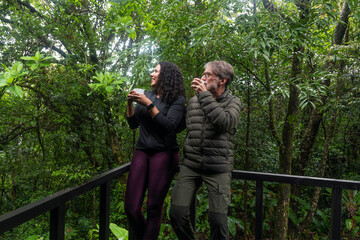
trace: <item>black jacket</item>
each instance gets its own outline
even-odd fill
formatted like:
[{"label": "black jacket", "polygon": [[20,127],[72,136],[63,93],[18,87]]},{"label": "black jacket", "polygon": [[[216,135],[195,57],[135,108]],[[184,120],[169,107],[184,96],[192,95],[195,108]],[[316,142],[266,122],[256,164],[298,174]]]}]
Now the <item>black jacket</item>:
[{"label": "black jacket", "polygon": [[239,121],[239,117],[242,105],[240,99],[231,95],[227,89],[219,98],[215,99],[209,91],[202,92],[190,99],[187,106],[186,123],[188,131],[187,137],[184,144],[184,157],[183,164],[195,170],[214,172],[229,172],[233,170],[234,140],[234,135]]},{"label": "black jacket", "polygon": [[147,150],[145,149],[162,150],[179,149],[176,139],[176,133],[184,129],[178,129],[184,124],[180,124],[184,121],[185,110],[185,100],[183,96],[179,96],[172,104],[168,104],[162,101],[161,97],[157,99],[155,91],[145,91],[145,95],[150,99],[160,112],[152,119],[146,107],[139,104],[135,106],[135,115],[127,119],[131,129],[134,129],[140,126],[139,138],[136,145],[136,149]]}]

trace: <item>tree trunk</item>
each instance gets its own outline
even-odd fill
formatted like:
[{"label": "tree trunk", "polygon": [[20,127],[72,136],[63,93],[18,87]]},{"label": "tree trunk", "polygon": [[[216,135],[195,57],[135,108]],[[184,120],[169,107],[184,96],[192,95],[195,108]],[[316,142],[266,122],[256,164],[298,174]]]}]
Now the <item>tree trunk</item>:
[{"label": "tree trunk", "polygon": [[[290,83],[290,95],[282,135],[282,137],[279,136],[275,127],[275,120],[273,108],[273,102],[270,98],[269,105],[269,126],[272,134],[279,148],[279,165],[280,167],[279,172],[282,174],[291,174],[291,167],[293,147],[295,127],[297,122],[297,116],[299,108],[299,90],[294,83]],[[288,228],[288,216],[290,200],[291,185],[287,184],[279,184],[278,193],[279,197],[277,201],[277,205],[275,215],[274,239],[281,240],[286,239]],[[294,80],[301,71],[301,67],[300,56],[304,49],[300,47],[294,50],[292,69],[292,76]],[[271,90],[270,79],[266,62],[265,65],[265,79],[267,88],[270,94]]]},{"label": "tree trunk", "polygon": [[[322,118],[323,112],[319,111],[317,106],[312,110],[312,114],[300,146],[300,153],[294,165],[294,174],[303,176],[305,173],[305,169],[308,165],[311,158],[312,148],[314,144]],[[340,21],[338,22],[334,32],[334,45],[341,45],[346,34],[347,24],[349,19],[350,11],[347,1],[345,1],[340,16]],[[305,229],[307,229],[312,221],[313,215],[316,210],[320,194],[320,188],[316,188],[313,197],[311,204],[311,208],[308,212],[304,220],[300,223],[298,227],[294,227],[293,234],[295,234],[295,239],[297,233],[301,233]],[[320,169],[319,170],[317,176],[319,177],[323,177],[328,156],[330,142],[333,135],[335,124],[336,112],[332,118],[330,127],[324,143]],[[300,196],[300,186],[295,186],[292,192],[295,196]],[[327,99],[325,95],[322,99],[322,106],[324,106]],[[335,66],[335,64],[331,64],[327,61],[326,65],[330,68]],[[325,86],[330,86],[330,80],[326,80],[324,83]],[[339,85],[337,88],[337,94],[339,91]],[[340,71],[342,71],[341,66],[340,67]]]},{"label": "tree trunk", "polygon": [[[293,164],[293,175],[305,176],[305,171],[311,159],[313,146],[315,142],[322,119],[323,113],[316,107],[312,109],[310,118],[308,124],[301,142],[299,148],[300,153],[295,160]],[[294,225],[290,220],[289,229],[289,233],[295,240],[299,232],[299,226]],[[301,193],[302,186],[298,185],[294,185],[291,191],[294,196],[300,197]],[[298,206],[297,202],[291,202],[290,206],[294,213],[297,218]],[[322,101],[324,105],[326,97],[324,97]],[[314,194],[314,200],[316,197],[316,191]]]},{"label": "tree trunk", "polygon": [[[322,157],[319,170],[317,175],[320,177],[324,176],[325,169],[329,154],[331,139],[332,139],[336,123],[336,114],[337,116],[336,112],[332,117],[328,132],[326,135],[322,153]],[[317,209],[319,199],[320,195],[321,189],[320,187],[316,187],[314,191],[314,192],[311,204],[311,208],[304,219],[299,225],[298,231],[299,233],[304,232],[304,230],[309,228],[309,226],[312,221],[314,214]],[[324,131],[325,133],[325,128]]]},{"label": "tree trunk", "polygon": [[[296,120],[299,107],[299,91],[297,87],[291,84],[290,89],[290,96],[288,106],[287,113],[283,130],[282,139],[283,144],[280,149],[280,155],[279,159],[280,163],[280,170],[279,168],[281,174],[291,174],[291,166],[293,149],[294,135],[295,126],[297,122]],[[274,231],[274,239],[285,240],[287,235],[288,227],[288,218],[290,199],[291,185],[287,184],[279,184],[279,188],[278,192],[279,196],[277,203],[276,212],[276,219]],[[294,64],[295,72],[299,69],[299,65]],[[293,61],[298,61],[298,57],[295,55],[295,60]]]},{"label": "tree trunk", "polygon": [[105,109],[105,117],[106,127],[108,132],[109,142],[112,151],[113,157],[113,159],[120,165],[125,163],[125,156],[121,150],[119,139],[118,135],[116,131],[113,127],[116,124],[113,124],[113,117],[111,113],[110,105],[107,102]]},{"label": "tree trunk", "polygon": [[337,24],[334,31],[334,44],[337,45],[341,45],[345,35],[346,31],[348,27],[349,18],[351,11],[349,7],[348,0],[345,0],[343,4],[343,6],[342,10],[340,14],[340,20]]},{"label": "tree trunk", "polygon": [[[360,130],[358,125],[354,125],[351,127],[349,139],[350,151],[350,155],[348,157],[349,161],[348,165],[349,171],[355,167],[359,161],[359,146],[360,146],[359,142],[360,134]],[[352,159],[353,161],[350,160]]]},{"label": "tree trunk", "polygon": [[15,173],[15,169],[13,164],[12,163],[10,167],[11,175],[11,200],[13,204],[15,203],[16,193],[16,188]]},{"label": "tree trunk", "polygon": [[[316,107],[312,110],[310,118],[299,148],[300,153],[299,154],[294,163],[293,174],[302,176],[305,174],[305,170],[311,158],[312,150],[314,144],[317,136],[323,113],[319,111],[317,107]],[[324,102],[325,98],[323,101]]]},{"label": "tree trunk", "polygon": [[1,177],[1,189],[0,202],[0,206],[2,206],[3,199],[5,190],[5,178],[6,180],[5,176],[5,172],[2,172]]},{"label": "tree trunk", "polygon": [[[250,152],[249,148],[250,130],[250,123],[251,119],[250,118],[251,102],[250,85],[250,81],[248,81],[247,84],[247,117],[246,130],[245,149],[245,171],[249,171],[249,164]],[[243,217],[244,227],[244,239],[247,239],[247,228],[248,230],[247,223],[247,219],[248,193],[248,185],[246,180],[245,179],[244,186],[244,213]]]}]

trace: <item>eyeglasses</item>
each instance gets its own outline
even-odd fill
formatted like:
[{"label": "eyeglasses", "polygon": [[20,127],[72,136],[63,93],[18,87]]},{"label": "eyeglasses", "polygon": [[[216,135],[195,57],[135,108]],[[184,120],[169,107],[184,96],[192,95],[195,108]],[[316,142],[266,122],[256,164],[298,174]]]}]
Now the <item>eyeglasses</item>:
[{"label": "eyeglasses", "polygon": [[209,73],[210,72],[205,72],[204,71],[203,76],[205,76],[206,79],[212,76],[217,76],[217,74]]}]

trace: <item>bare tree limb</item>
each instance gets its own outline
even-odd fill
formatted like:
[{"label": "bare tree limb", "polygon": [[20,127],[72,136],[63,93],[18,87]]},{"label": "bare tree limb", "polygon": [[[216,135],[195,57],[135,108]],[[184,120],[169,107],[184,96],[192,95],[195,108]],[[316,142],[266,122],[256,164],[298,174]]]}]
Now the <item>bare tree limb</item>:
[{"label": "bare tree limb", "polygon": [[245,68],[262,86],[268,91],[270,91],[270,90],[266,84],[254,73],[251,69],[242,62],[235,59],[231,57],[230,58],[232,62],[235,62],[235,64],[238,64]]}]

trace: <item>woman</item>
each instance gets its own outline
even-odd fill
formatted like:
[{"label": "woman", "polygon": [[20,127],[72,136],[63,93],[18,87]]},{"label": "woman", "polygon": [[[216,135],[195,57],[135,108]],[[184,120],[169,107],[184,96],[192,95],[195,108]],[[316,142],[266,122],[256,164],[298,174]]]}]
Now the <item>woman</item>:
[{"label": "woman", "polygon": [[[147,91],[143,94],[132,91],[128,94],[127,115],[128,125],[133,129],[140,126],[140,132],[131,164],[129,173],[125,198],[125,211],[127,215],[129,224],[129,239],[157,239],[159,233],[161,222],[162,206],[170,185],[178,166],[179,156],[179,148],[176,139],[176,133],[182,131],[185,111],[185,91],[183,78],[180,69],[174,64],[170,62],[160,62],[151,74],[151,86],[154,91]],[[147,216],[146,220],[141,210],[146,190],[147,192]],[[137,103],[134,110],[133,102]]]}]

